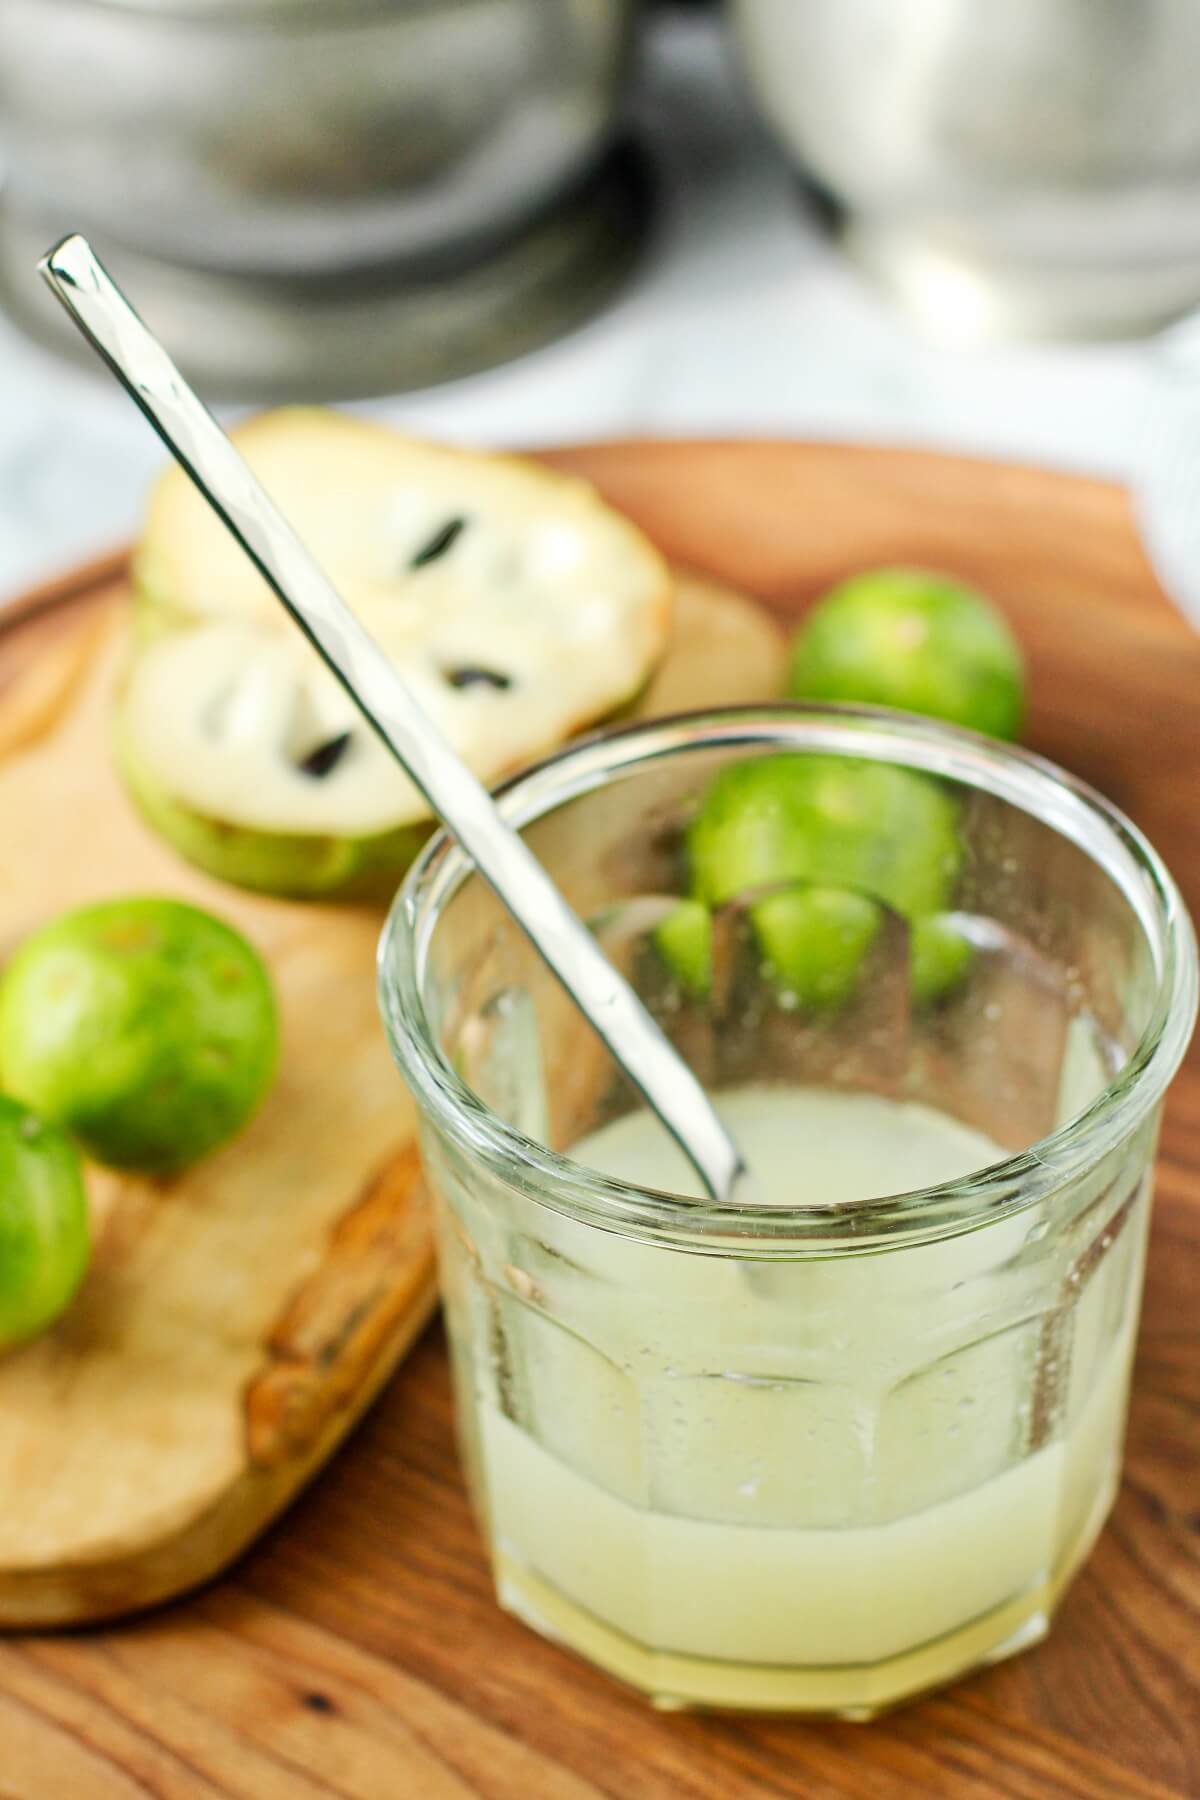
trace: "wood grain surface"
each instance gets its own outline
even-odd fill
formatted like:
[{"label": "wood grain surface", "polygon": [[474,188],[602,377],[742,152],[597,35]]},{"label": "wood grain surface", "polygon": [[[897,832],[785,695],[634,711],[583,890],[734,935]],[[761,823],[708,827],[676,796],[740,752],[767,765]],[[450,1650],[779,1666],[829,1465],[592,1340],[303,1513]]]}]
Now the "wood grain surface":
[{"label": "wood grain surface", "polygon": [[[330,1467],[230,1574],[203,1593],[118,1629],[0,1640],[0,1794],[8,1800],[133,1800],[133,1796],[345,1797],[361,1800],[867,1800],[950,1795],[955,1800],[1164,1800],[1200,1794],[1200,1066],[1193,1051],[1168,1103],[1123,1490],[1113,1519],[1044,1646],[869,1726],[659,1714],[498,1612],[456,1464],[444,1348],[436,1327],[427,1333]],[[554,458],[593,477],[677,558],[754,591],[786,618],[840,573],[889,559],[926,562],[978,579],[1008,611],[1029,651],[1034,688],[1029,741],[1110,792],[1164,850],[1194,907],[1200,900],[1200,645],[1157,592],[1139,549],[1124,494],[1099,482],[919,454],[775,444],[613,446]]]}]

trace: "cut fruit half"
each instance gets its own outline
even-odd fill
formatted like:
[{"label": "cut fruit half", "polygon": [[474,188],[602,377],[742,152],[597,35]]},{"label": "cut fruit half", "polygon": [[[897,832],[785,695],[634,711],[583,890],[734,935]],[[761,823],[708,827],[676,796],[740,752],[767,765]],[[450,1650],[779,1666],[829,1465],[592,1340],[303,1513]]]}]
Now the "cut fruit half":
[{"label": "cut fruit half", "polygon": [[[159,756],[147,753],[141,733],[157,731],[158,702],[147,713],[130,703],[140,687],[139,669],[150,652],[141,652],[126,680],[115,718],[115,750],[124,781],[148,823],[192,863],[224,881],[278,895],[341,900],[388,898],[433,827],[425,816],[378,830],[344,828],[288,830],[258,823],[249,785],[235,808],[247,823],[237,825],[202,801],[188,802],[162,779]],[[775,697],[782,685],[787,644],[773,618],[746,598],[693,576],[676,576],[675,627],[666,655],[629,712],[646,718],[702,706],[729,706]],[[335,718],[331,717],[328,735],[308,753],[320,784],[347,779],[349,749],[339,749]],[[295,776],[273,768],[269,778],[289,788]],[[236,782],[241,761],[233,760],[220,778]],[[385,778],[400,784],[402,806],[408,786],[396,769]],[[185,727],[175,719],[168,730],[185,738]],[[161,642],[184,641],[197,634],[175,634]],[[303,748],[298,737],[292,752]]]},{"label": "cut fruit half", "polygon": [[[518,458],[485,454],[411,440],[383,426],[322,409],[294,408],[258,415],[230,434],[243,457],[350,605],[370,628],[394,645],[433,646],[459,664],[509,672],[500,653],[508,642],[530,644],[553,621],[556,641],[568,634],[579,655],[622,662],[613,699],[636,687],[666,642],[672,584],[664,561],[634,525],[605,505],[588,484]],[[132,566],[140,606],[171,622],[227,620],[291,630],[263,579],[179,468],[171,467],[156,484]]]},{"label": "cut fruit half", "polygon": [[[605,506],[587,485],[524,462],[414,442],[380,426],[313,408],[261,415],[233,434],[240,449],[427,713],[466,763],[489,785],[630,704],[643,691],[664,653],[672,626],[673,580],[664,560],[635,527]],[[117,764],[148,820],[191,860],[240,884],[282,893],[330,895],[393,882],[430,828],[424,802],[285,615],[255,569],[178,469],[159,481],[133,565],[139,611],[136,652],[117,703]]]},{"label": "cut fruit half", "polygon": [[[187,859],[220,879],[256,890],[301,898],[388,898],[432,828],[416,794],[300,641],[248,627],[214,625],[166,634],[136,655],[123,683],[114,719],[116,761],[135,802],[150,825]],[[714,584],[683,575],[676,582],[675,635],[667,654],[627,710],[634,716],[769,699],[779,692],[787,653],[782,632],[761,607]],[[558,747],[557,741],[529,748],[529,758]],[[289,706],[278,707],[279,693],[292,696]]]}]

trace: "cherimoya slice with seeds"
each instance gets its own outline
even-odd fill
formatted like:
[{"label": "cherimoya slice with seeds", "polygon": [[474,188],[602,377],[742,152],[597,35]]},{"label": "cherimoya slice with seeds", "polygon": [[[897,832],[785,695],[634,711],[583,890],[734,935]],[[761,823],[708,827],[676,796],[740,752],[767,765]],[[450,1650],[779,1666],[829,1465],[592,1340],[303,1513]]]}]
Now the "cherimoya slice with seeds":
[{"label": "cherimoya slice with seeds", "polygon": [[[631,524],[603,504],[588,485],[521,461],[414,442],[380,426],[311,408],[261,415],[233,434],[242,453],[460,755],[486,782],[495,781],[628,705],[646,684],[668,643],[673,582],[663,559]],[[274,893],[323,897],[388,891],[431,827],[423,801],[291,624],[263,581],[181,472],[173,468],[158,482],[135,558],[136,649],[119,694],[114,724],[118,767],[146,818],[187,857],[220,878]]]}]

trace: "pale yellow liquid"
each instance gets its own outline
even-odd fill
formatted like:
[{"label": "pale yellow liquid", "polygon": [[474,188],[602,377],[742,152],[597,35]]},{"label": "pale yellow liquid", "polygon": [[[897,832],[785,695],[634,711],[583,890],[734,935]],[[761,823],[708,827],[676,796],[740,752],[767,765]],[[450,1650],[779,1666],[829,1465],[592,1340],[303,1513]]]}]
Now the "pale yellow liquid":
[{"label": "pale yellow liquid", "polygon": [[[1046,1335],[1054,1292],[1042,1294],[1033,1315],[994,1331],[963,1307],[999,1308],[1018,1271],[1028,1220],[1020,1215],[987,1229],[916,1249],[771,1269],[722,1259],[662,1255],[640,1244],[556,1218],[542,1250],[560,1266],[589,1269],[566,1330],[532,1319],[518,1351],[526,1358],[530,1420],[519,1422],[485,1399],[477,1411],[474,1449],[504,1605],[664,1703],[869,1713],[1033,1640],[1103,1522],[1115,1487],[1136,1308],[1141,1221],[1069,1312],[1069,1339]],[[993,1144],[932,1109],[819,1090],[742,1089],[720,1103],[769,1201],[835,1203],[946,1180],[1000,1159]],[[577,1160],[652,1188],[688,1188],[687,1167],[648,1115],[631,1115],[574,1148]],[[1057,1379],[1056,1424],[1039,1426],[1035,1395]]]}]

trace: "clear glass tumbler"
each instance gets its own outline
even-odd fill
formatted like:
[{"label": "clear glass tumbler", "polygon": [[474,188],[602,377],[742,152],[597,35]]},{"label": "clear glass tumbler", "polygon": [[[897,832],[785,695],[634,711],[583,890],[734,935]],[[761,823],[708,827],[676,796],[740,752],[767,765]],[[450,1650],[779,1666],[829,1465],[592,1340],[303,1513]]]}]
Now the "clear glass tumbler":
[{"label": "clear glass tumbler", "polygon": [[[502,805],[712,1093],[726,1096],[741,1131],[772,1148],[768,1203],[740,1209],[701,1199],[688,1171],[647,1182],[629,1147],[651,1132],[638,1100],[464,856],[445,836],[431,842],[396,901],[381,947],[381,1000],[395,1055],[420,1105],[424,1157],[438,1212],[442,1277],[463,1457],[503,1606],[664,1705],[764,1708],[864,1716],[1037,1641],[1108,1514],[1118,1481],[1160,1103],[1193,1027],[1196,949],[1181,899],[1155,853],[1119,813],[1063,772],[1020,752],[901,715],[783,707],[670,720],[581,743],[508,787]],[[807,886],[789,882],[720,896],[704,970],[664,930],[688,884],[686,828],[713,777],[736,761],[783,753],[819,759],[851,802],[870,764],[906,769],[950,799],[952,887],[936,920],[879,905],[870,870],[898,840],[894,820],[865,821],[866,853],[853,859],[879,914],[849,959],[831,949],[832,982],[789,971],[763,905]],[[605,1173],[570,1154],[583,1138]]]}]

